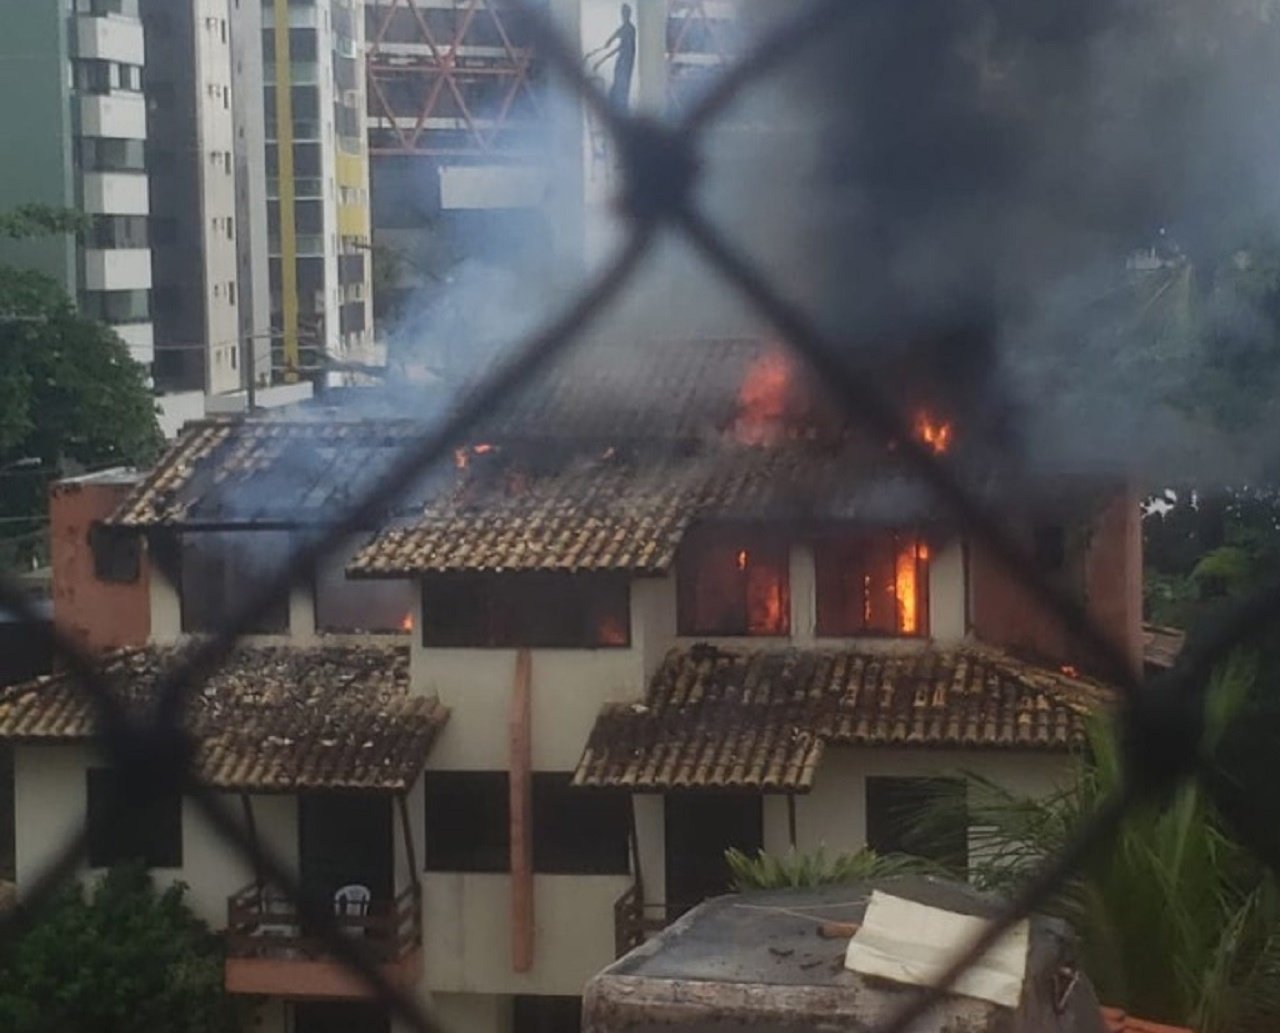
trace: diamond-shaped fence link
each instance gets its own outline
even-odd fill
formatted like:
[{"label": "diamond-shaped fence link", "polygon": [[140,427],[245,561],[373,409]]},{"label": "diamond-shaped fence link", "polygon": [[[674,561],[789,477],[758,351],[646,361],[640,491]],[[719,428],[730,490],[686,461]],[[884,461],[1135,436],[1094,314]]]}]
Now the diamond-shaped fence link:
[{"label": "diamond-shaped fence link", "polygon": [[[1268,586],[1237,606],[1234,616],[1185,651],[1174,668],[1147,685],[1138,682],[1110,638],[1094,625],[1079,605],[1044,579],[996,514],[966,488],[942,456],[915,442],[902,413],[820,328],[722,235],[692,200],[700,136],[748,86],[786,64],[858,6],[848,0],[817,0],[764,35],[711,85],[678,125],[668,126],[616,112],[586,77],[573,49],[543,11],[525,0],[511,0],[529,20],[536,47],[612,135],[624,176],[620,208],[631,229],[618,251],[566,309],[522,343],[476,387],[463,405],[401,454],[383,478],[330,525],[299,546],[264,587],[242,603],[218,631],[187,652],[161,678],[154,710],[141,718],[127,713],[93,658],[55,628],[43,624],[20,588],[0,574],[0,602],[50,640],[57,658],[96,711],[99,747],[115,764],[133,775],[135,786],[180,784],[215,830],[298,905],[303,897],[296,872],[244,830],[219,797],[192,775],[193,748],[183,722],[186,703],[262,615],[343,541],[392,505],[538,372],[567,350],[625,288],[662,231],[682,235],[713,271],[738,292],[821,379],[855,424],[880,440],[896,442],[899,456],[931,487],[936,497],[1021,585],[1097,657],[1122,697],[1129,742],[1162,735],[1169,753],[1193,759],[1153,772],[1130,770],[1127,789],[1103,802],[1078,830],[1070,844],[1025,886],[978,940],[961,952],[935,986],[910,996],[878,1033],[903,1033],[941,998],[956,979],[1014,924],[1045,903],[1078,869],[1084,858],[1113,835],[1129,807],[1144,794],[1166,790],[1179,778],[1195,774],[1198,717],[1211,671],[1235,644],[1256,634],[1280,613],[1280,583]],[[443,1030],[428,1008],[388,980],[361,942],[341,933],[333,916],[317,910],[314,930],[331,954],[372,986],[392,1014],[420,1033]],[[16,907],[0,917],[0,957],[9,942],[74,874],[87,852],[87,830],[81,827],[24,890]]]}]

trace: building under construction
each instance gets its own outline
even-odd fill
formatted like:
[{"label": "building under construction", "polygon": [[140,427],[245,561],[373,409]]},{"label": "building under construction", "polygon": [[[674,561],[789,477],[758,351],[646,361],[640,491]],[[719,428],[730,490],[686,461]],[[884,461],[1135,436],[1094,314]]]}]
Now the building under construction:
[{"label": "building under construction", "polygon": [[[452,267],[468,259],[489,262],[519,261],[520,252],[554,257],[559,265],[576,266],[591,249],[584,214],[611,194],[613,166],[605,135],[568,91],[557,91],[555,78],[537,47],[527,13],[509,0],[366,0],[368,129],[376,238],[391,274],[376,304],[392,324],[441,288]],[[697,88],[731,59],[734,52],[737,0],[631,0],[637,54],[628,104],[655,113],[678,112]],[[617,70],[610,43],[621,23],[623,5],[614,0],[541,0],[536,9],[548,14],[583,57],[583,68],[606,93]]]}]

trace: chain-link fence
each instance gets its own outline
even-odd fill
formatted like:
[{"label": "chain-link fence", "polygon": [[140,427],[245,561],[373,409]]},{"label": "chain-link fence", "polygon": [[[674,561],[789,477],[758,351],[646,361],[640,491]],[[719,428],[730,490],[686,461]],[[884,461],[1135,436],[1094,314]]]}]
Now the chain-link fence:
[{"label": "chain-link fence", "polygon": [[[142,719],[125,710],[114,686],[78,646],[42,621],[16,583],[0,578],[0,604],[20,613],[38,633],[49,635],[59,661],[95,708],[100,748],[118,769],[134,800],[178,782],[217,832],[295,902],[302,898],[297,876],[279,856],[252,839],[221,799],[193,776],[194,746],[184,728],[184,708],[238,642],[294,584],[306,579],[324,556],[386,512],[433,465],[447,458],[480,422],[503,407],[526,382],[569,348],[627,285],[660,234],[681,236],[812,369],[855,424],[879,440],[895,443],[902,462],[931,487],[939,504],[1094,655],[1120,695],[1129,776],[1122,791],[1103,802],[1076,832],[1069,846],[1021,889],[996,921],[951,964],[933,988],[907,998],[901,1010],[880,1026],[880,1033],[902,1033],[940,999],[961,973],[1015,923],[1046,902],[1080,866],[1084,858],[1113,834],[1130,807],[1196,774],[1203,696],[1211,671],[1235,644],[1257,634],[1280,610],[1280,582],[1238,603],[1232,614],[1183,653],[1173,670],[1146,684],[1137,681],[1126,658],[1074,600],[1045,580],[1004,524],[937,453],[917,441],[895,404],[806,312],[790,301],[693,201],[700,139],[744,89],[789,63],[859,6],[849,0],[817,0],[762,36],[695,101],[677,125],[622,114],[587,80],[578,57],[541,8],[513,0],[530,21],[536,46],[558,76],[567,81],[609,132],[622,170],[621,211],[630,228],[625,242],[567,308],[521,344],[483,379],[462,406],[400,454],[375,486],[330,525],[305,541],[262,589],[243,601],[216,634],[200,641],[161,677],[153,709]],[[442,1029],[429,1009],[388,979],[359,942],[342,934],[332,915],[315,914],[316,932],[333,956],[374,987],[391,1012],[419,1033]],[[19,904],[0,918],[0,947],[22,930],[86,859],[89,834],[82,828],[23,890]]]}]

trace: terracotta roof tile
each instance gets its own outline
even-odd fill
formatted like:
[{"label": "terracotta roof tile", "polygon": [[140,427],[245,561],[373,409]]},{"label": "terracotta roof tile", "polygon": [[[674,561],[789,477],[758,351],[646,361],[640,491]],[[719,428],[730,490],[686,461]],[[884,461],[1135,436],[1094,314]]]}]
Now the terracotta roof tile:
[{"label": "terracotta roof tile", "polygon": [[210,524],[279,522],[293,525],[324,521],[340,505],[354,499],[389,465],[407,443],[426,433],[423,423],[401,419],[255,420],[225,419],[192,423],[113,515],[112,522],[121,526],[144,527],[205,522]]},{"label": "terracotta roof tile", "polygon": [[[309,648],[239,646],[192,700],[187,723],[197,742],[197,775],[218,788],[286,791],[315,788],[405,790],[413,784],[425,763],[430,746],[450,715],[434,698],[409,695],[407,647],[333,646]],[[93,713],[83,695],[63,676],[51,676],[11,687],[0,693],[0,740],[51,743],[85,740],[93,736]],[[150,705],[159,676],[179,655],[178,649],[149,648],[118,652],[105,661],[104,670],[127,707],[140,712]]]},{"label": "terracotta roof tile", "polygon": [[355,577],[394,577],[433,572],[525,570],[625,570],[641,574],[665,572],[671,565],[685,532],[699,519],[801,519],[810,518],[929,521],[928,496],[900,474],[869,467],[863,456],[820,454],[784,447],[766,449],[721,447],[700,454],[633,457],[608,451],[541,475],[526,474],[518,464],[504,465],[500,447],[470,461],[473,465],[419,513],[380,533],[353,557],[346,570]]},{"label": "terracotta roof tile", "polygon": [[1084,714],[1110,697],[1106,689],[1095,683],[1045,670],[978,647],[896,653],[849,650],[727,650],[704,645],[672,650],[654,676],[643,703],[607,705],[598,717],[574,776],[575,785],[664,789],[682,787],[808,790],[826,744],[1040,750],[1065,750],[1082,743]]}]

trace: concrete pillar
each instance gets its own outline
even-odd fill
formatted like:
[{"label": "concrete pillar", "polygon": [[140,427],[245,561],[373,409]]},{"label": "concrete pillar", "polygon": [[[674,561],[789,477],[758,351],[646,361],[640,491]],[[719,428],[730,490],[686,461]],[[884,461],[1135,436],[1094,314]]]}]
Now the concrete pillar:
[{"label": "concrete pillar", "polygon": [[963,542],[958,539],[935,548],[929,562],[928,573],[929,632],[933,640],[943,645],[957,644],[963,640],[967,631],[965,618],[967,589]]},{"label": "concrete pillar", "polygon": [[651,903],[665,902],[665,816],[663,796],[656,794],[646,794],[633,796],[642,879],[644,884],[646,900]]},{"label": "concrete pillar", "polygon": [[816,569],[814,553],[810,545],[803,543],[792,546],[789,559],[791,638],[797,645],[814,642],[816,630]]},{"label": "concrete pillar", "polygon": [[157,568],[149,579],[148,585],[151,617],[150,624],[150,642],[159,645],[166,645],[176,643],[182,634],[180,597],[177,585],[173,583]]}]

